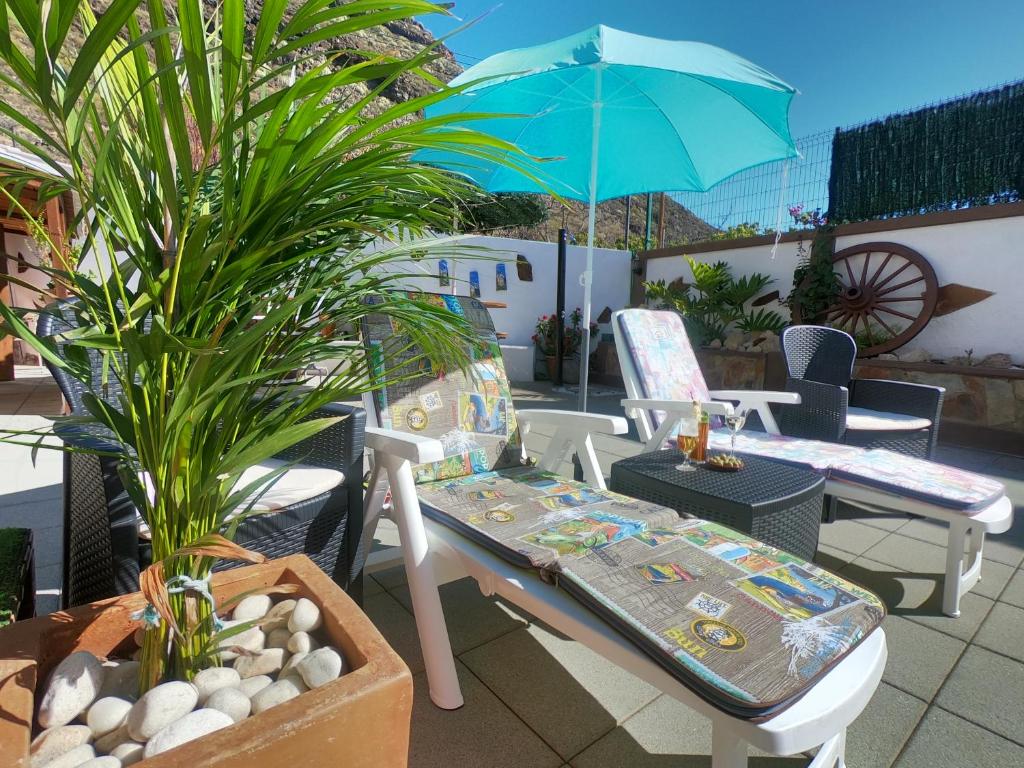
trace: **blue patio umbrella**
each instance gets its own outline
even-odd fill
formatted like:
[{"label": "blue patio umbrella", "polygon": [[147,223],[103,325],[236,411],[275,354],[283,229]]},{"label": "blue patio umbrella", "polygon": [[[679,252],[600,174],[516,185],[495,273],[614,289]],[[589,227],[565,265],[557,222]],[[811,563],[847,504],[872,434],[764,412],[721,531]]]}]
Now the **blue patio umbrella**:
[{"label": "blue patio umbrella", "polygon": [[[505,139],[540,161],[526,163],[531,176],[506,165],[435,150],[420,151],[417,159],[465,174],[490,192],[556,192],[564,197],[589,202],[587,264],[584,276],[583,338],[580,377],[580,409],[585,411],[586,403],[595,210],[597,202],[631,194],[661,191],[704,191],[740,171],[756,165],[798,155],[789,131],[788,111],[795,89],[755,64],[722,49],[704,43],[655,39],[600,25],[550,43],[498,53],[473,66],[450,83],[454,86],[470,84],[466,90],[427,109],[427,117],[467,113],[467,126]],[[459,130],[457,124],[442,130]],[[497,117],[477,119],[482,114]]]}]

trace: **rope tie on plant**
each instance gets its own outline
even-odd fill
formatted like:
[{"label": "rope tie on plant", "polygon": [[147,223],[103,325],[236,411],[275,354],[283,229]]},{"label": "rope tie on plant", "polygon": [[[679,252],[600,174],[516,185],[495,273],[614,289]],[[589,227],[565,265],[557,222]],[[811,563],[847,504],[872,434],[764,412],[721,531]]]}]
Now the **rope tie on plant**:
[{"label": "rope tie on plant", "polygon": [[[197,579],[184,575],[178,575],[166,580],[163,584],[164,590],[167,595],[180,594],[190,591],[197,594],[210,605],[210,617],[215,631],[221,630],[224,625],[222,620],[217,616],[215,600],[210,590],[210,575]],[[147,603],[145,607],[131,614],[130,618],[135,621],[139,621],[145,630],[158,629],[161,623],[161,615],[157,607],[152,603]]]}]

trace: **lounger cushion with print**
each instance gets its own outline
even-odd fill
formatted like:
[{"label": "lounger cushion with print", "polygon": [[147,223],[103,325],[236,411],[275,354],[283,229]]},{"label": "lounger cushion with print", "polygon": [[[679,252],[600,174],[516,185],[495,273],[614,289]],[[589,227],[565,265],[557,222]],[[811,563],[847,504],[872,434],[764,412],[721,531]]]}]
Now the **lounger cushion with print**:
[{"label": "lounger cushion with print", "polygon": [[481,337],[465,370],[433,371],[384,316],[372,315],[363,324],[364,341],[390,361],[393,383],[375,394],[374,405],[380,425],[440,440],[446,458],[414,468],[421,509],[431,519],[458,532],[517,566],[533,569],[568,592],[658,662],[677,679],[725,712],[747,718],[767,718],[792,703],[879,625],[886,609],[875,595],[815,565],[719,525],[694,518],[681,519],[673,510],[565,479],[524,465],[519,431],[493,326],[485,308],[473,298],[420,294],[418,298],[467,318]]},{"label": "lounger cushion with print", "polygon": [[822,568],[721,525],[694,518],[680,518],[674,510],[590,487],[527,466],[423,484],[419,489],[421,509],[432,519],[460,532],[517,565],[536,568],[630,638],[675,677],[727,712],[748,718],[772,715],[793,701],[880,624],[886,609],[875,595]]},{"label": "lounger cushion with print", "polygon": [[[841,444],[748,431],[738,433],[736,444],[737,451],[811,468],[834,480],[862,485],[952,510],[970,513],[987,507],[1006,494],[1003,484],[989,477],[957,468],[883,449],[867,449]],[[720,450],[730,449],[730,437],[727,430],[717,430],[709,436],[709,445]]]}]

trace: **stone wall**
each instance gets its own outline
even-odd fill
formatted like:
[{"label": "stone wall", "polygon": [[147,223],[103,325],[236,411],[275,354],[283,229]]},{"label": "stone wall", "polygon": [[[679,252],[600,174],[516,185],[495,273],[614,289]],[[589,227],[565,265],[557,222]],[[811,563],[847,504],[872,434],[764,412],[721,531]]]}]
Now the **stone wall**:
[{"label": "stone wall", "polygon": [[946,388],[942,421],[1018,433],[1024,443],[1024,368],[997,369],[924,363],[919,365],[886,361],[869,360],[857,365],[855,371],[857,378],[880,378],[939,386]]}]

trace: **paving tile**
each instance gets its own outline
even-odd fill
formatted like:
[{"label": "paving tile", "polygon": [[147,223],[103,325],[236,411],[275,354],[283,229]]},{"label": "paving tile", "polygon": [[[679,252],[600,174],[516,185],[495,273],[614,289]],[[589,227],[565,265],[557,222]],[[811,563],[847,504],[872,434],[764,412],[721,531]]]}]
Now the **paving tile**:
[{"label": "paving tile", "polygon": [[542,625],[534,625],[509,633],[462,655],[460,659],[479,679],[565,759],[575,755],[657,697],[660,691],[583,646]]},{"label": "paving tile", "polygon": [[854,511],[853,519],[865,525],[886,530],[892,532],[899,530],[908,522],[908,517],[904,515],[893,516],[869,513],[852,507]]},{"label": "paving tile", "polygon": [[946,560],[945,547],[904,536],[900,533],[893,533],[862,553],[867,558],[892,565],[913,573],[944,573]]},{"label": "paving tile", "polygon": [[819,544],[818,549],[813,559],[814,562],[829,570],[836,571],[853,561],[857,556],[847,552],[825,545]]},{"label": "paving tile", "polygon": [[[936,698],[936,703],[943,708],[970,721],[989,729],[1020,744],[1024,744],[1024,718],[1020,717],[1024,709],[1024,664],[972,645],[966,652]],[[977,762],[978,765],[989,765],[993,763]]]},{"label": "paving tile", "polygon": [[1016,500],[1017,505],[1015,517],[1012,527],[1006,533],[986,537],[983,554],[986,559],[1001,562],[1016,567],[1024,564],[1024,510],[1024,491]]},{"label": "paving tile", "polygon": [[908,573],[892,566],[862,557],[840,571],[840,575],[872,590],[884,601],[890,613],[902,617],[965,641],[970,641],[995,601],[971,591],[961,599],[961,616],[957,618],[947,617],[941,612],[943,580],[940,574]]},{"label": "paving tile", "polygon": [[370,575],[364,575],[363,582],[363,592],[364,598],[384,592],[384,588]]},{"label": "paving tile", "polygon": [[[526,625],[530,618],[499,599],[483,597],[475,581],[468,577],[440,586],[440,593],[450,639],[454,652],[459,654]],[[411,600],[407,586],[401,586],[390,593],[411,612]]]},{"label": "paving tile", "polygon": [[[883,682],[878,688],[863,712],[847,730],[846,763],[851,768],[888,768],[908,740],[927,709],[926,703],[898,689]],[[890,659],[887,669],[893,665],[890,646]]]},{"label": "paving tile", "polygon": [[930,702],[954,667],[966,647],[966,643],[942,633],[895,615],[889,615],[883,622],[888,648],[888,659],[883,676],[884,681],[926,702]]},{"label": "paving tile", "polygon": [[1024,766],[1024,748],[939,708],[931,707],[903,753],[893,768],[938,768],[948,766]]},{"label": "paving tile", "polygon": [[823,524],[820,529],[819,541],[824,544],[859,556],[891,534],[886,530],[861,524],[851,520],[838,520],[830,524]]},{"label": "paving tile", "polygon": [[496,768],[521,768],[525,766],[557,768],[564,762],[492,693],[461,664],[456,662],[466,706],[454,711],[441,710],[430,701],[425,674],[421,673],[414,677],[414,697],[409,764],[410,768],[450,768],[454,766],[492,766]]},{"label": "paving tile", "polygon": [[945,523],[924,519],[912,519],[899,529],[899,534],[945,547],[948,534],[948,527]]},{"label": "paving tile", "polygon": [[1014,567],[992,560],[985,559],[982,564],[981,577],[970,592],[994,599],[1000,597],[1015,571]]},{"label": "paving tile", "polygon": [[406,576],[404,566],[399,565],[394,567],[374,572],[371,577],[385,589],[390,591],[401,587],[406,584]]},{"label": "paving tile", "polygon": [[[628,766],[632,768],[709,768],[711,748],[711,723],[668,695],[662,695],[623,724],[617,727],[570,761],[574,768],[606,768],[610,766]],[[808,762],[807,756],[777,757],[752,752],[749,768],[805,768]]]},{"label": "paving tile", "polygon": [[1024,632],[1024,609],[1003,603],[995,603],[974,639],[975,644],[1011,657],[1024,663],[1024,644],[1021,639]]},{"label": "paving tile", "polygon": [[388,593],[382,591],[377,594],[364,597],[363,610],[391,646],[402,658],[414,674],[424,670],[424,664],[414,617],[404,606]]},{"label": "paving tile", "polygon": [[1013,575],[1008,584],[999,598],[999,601],[1024,608],[1024,570],[1019,569]]}]

